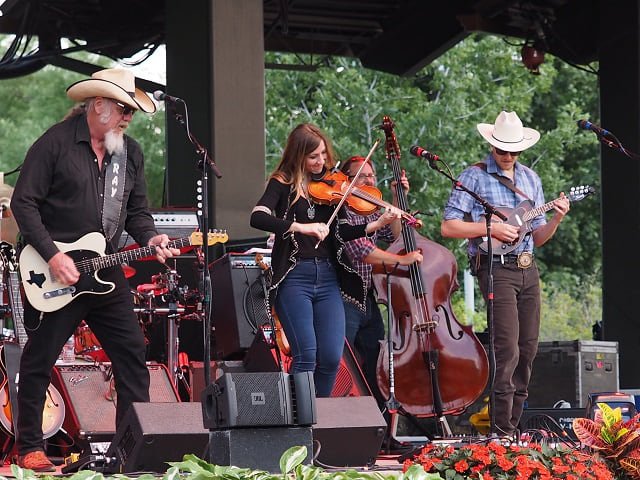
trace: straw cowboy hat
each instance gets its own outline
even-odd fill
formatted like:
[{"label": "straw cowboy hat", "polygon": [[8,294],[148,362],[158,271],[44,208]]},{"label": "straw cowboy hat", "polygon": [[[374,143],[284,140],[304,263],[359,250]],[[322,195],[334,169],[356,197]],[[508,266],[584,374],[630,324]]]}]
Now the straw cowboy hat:
[{"label": "straw cowboy hat", "polygon": [[79,81],[66,88],[68,97],[76,101],[83,101],[88,98],[100,96],[118,101],[138,110],[148,113],[152,113],[156,111],[155,103],[151,99],[144,91],[135,87],[135,77],[132,72],[124,69],[114,68],[98,71],[92,74],[91,78]]},{"label": "straw cowboy hat", "polygon": [[496,119],[495,124],[491,124],[481,123],[477,125],[478,132],[485,138],[485,140],[493,146],[505,151],[513,152],[517,152],[525,150],[537,143],[540,137],[540,133],[534,129],[523,127],[522,123],[518,116],[515,112],[508,112],[502,111]]}]

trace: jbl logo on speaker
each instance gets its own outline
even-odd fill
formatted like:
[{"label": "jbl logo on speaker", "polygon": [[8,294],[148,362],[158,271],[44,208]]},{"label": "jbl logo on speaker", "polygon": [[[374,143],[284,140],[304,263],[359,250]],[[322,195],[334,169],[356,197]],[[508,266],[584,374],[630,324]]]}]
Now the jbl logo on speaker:
[{"label": "jbl logo on speaker", "polygon": [[308,425],[315,423],[315,398],[313,376],[308,372],[291,375],[283,372],[262,372],[260,373],[226,373],[215,382],[207,387],[202,394],[202,403],[204,426],[211,430],[225,428],[267,426]]},{"label": "jbl logo on speaker", "polygon": [[265,405],[266,403],[265,396],[264,392],[255,392],[251,394],[251,401],[252,405]]}]

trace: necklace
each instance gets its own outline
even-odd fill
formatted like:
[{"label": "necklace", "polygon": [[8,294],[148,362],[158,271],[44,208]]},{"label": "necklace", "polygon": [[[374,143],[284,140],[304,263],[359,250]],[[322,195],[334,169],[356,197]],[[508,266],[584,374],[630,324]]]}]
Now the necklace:
[{"label": "necklace", "polygon": [[315,204],[307,198],[308,199],[306,199],[309,205],[308,209],[307,210],[307,215],[310,220],[313,220],[315,217]]},{"label": "necklace", "polygon": [[313,220],[315,217],[315,202],[314,204],[312,200],[310,200],[310,196],[308,190],[307,183],[303,181],[302,187],[305,195],[304,196],[309,206],[307,210],[307,215],[310,220]]}]

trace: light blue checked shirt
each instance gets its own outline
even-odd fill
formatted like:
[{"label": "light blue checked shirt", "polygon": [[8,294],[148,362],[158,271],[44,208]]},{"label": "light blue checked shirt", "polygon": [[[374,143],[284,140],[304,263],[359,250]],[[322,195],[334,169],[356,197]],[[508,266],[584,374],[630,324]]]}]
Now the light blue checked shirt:
[{"label": "light blue checked shirt", "polygon": [[[508,178],[499,167],[490,153],[483,162],[486,166],[486,170],[476,166],[469,167],[462,172],[458,179],[460,183],[486,200],[495,207],[501,207],[514,208],[526,199],[519,195],[500,183],[491,173],[495,173]],[[472,196],[465,192],[454,188],[451,193],[443,213],[443,220],[449,220],[456,219],[469,221],[469,214],[472,222],[484,222],[484,208]],[[515,165],[514,180],[515,186],[526,194],[534,203],[536,207],[545,204],[543,189],[540,178],[534,171],[516,161]],[[523,241],[512,253],[516,254],[526,251],[532,252],[534,247],[532,235],[526,235]],[[542,214],[531,220],[532,231],[546,223],[546,216]],[[470,241],[468,248],[469,255],[475,255],[477,250],[477,242]]]}]

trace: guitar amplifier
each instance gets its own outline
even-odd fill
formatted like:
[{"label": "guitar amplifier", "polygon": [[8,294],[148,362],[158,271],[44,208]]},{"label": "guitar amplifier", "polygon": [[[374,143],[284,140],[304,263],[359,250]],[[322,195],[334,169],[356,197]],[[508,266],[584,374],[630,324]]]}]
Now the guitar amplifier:
[{"label": "guitar amplifier", "polygon": [[[187,208],[182,209],[175,209],[155,210],[151,212],[158,233],[163,234],[167,234],[171,239],[176,238],[187,237],[193,232],[199,228],[198,218],[195,209]],[[132,245],[135,241],[131,235],[124,231],[120,238],[119,249]]]}]

